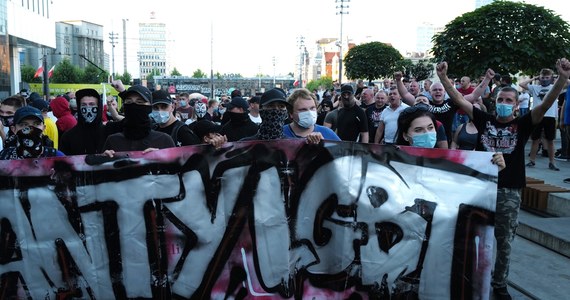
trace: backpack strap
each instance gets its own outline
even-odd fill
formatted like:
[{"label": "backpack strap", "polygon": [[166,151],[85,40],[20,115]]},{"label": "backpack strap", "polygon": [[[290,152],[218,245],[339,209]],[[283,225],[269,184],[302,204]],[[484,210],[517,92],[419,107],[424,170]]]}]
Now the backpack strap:
[{"label": "backpack strap", "polygon": [[177,123],[176,121],[174,128],[173,128],[171,133],[171,137],[173,140],[176,147],[177,147],[181,146],[178,143],[178,133],[180,128],[185,125],[183,122],[179,121]]}]

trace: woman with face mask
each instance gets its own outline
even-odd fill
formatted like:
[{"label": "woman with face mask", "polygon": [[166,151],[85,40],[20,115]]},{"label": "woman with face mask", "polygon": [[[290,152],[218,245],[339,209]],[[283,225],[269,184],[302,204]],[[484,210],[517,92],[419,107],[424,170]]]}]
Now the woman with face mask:
[{"label": "woman with face mask", "polygon": [[398,118],[398,128],[396,138],[396,145],[406,145],[425,148],[434,148],[437,141],[437,130],[436,126],[437,122],[434,115],[429,110],[427,106],[421,105],[415,105],[415,106],[407,108],[401,112]]},{"label": "woman with face mask", "polygon": [[317,103],[315,95],[306,89],[298,89],[289,96],[288,101],[290,105],[289,110],[290,117],[292,121],[290,124],[284,125],[283,131],[284,136],[290,138],[304,138],[311,139],[311,135],[321,134],[323,139],[340,141],[340,138],[329,128],[316,124],[317,118]]}]

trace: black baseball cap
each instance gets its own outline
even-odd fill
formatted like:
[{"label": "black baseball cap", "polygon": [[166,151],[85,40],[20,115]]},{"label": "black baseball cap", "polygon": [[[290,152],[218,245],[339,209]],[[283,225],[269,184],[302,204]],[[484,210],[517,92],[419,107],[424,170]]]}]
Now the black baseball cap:
[{"label": "black baseball cap", "polygon": [[83,97],[88,96],[94,97],[98,100],[98,104],[101,99],[101,98],[100,94],[94,89],[88,88],[85,89],[81,89],[75,92],[75,99],[79,102]]},{"label": "black baseball cap", "polygon": [[242,97],[233,97],[231,101],[227,106],[228,110],[230,110],[236,107],[242,108],[244,111],[248,111],[249,107],[249,106],[246,100]]},{"label": "black baseball cap", "polygon": [[20,108],[15,112],[14,117],[14,124],[18,124],[24,119],[30,117],[34,117],[38,119],[42,122],[44,122],[44,120],[42,114],[40,110],[34,107],[30,106],[25,106]]},{"label": "black baseball cap", "polygon": [[142,98],[148,102],[152,102],[152,95],[149,89],[141,85],[136,85],[129,87],[129,89],[128,90],[124,92],[124,98],[126,98],[131,94],[135,93],[141,96]]},{"label": "black baseball cap", "polygon": [[348,84],[346,84],[341,87],[341,94],[343,93],[347,93],[354,94],[354,90],[352,86]]},{"label": "black baseball cap", "polygon": [[159,104],[159,103],[166,104],[172,104],[172,100],[169,94],[169,93],[164,90],[158,90],[153,92],[152,93],[152,105]]},{"label": "black baseball cap", "polygon": [[273,88],[263,93],[260,100],[260,104],[261,106],[269,104],[275,102],[281,102],[287,105],[287,106],[291,106],[290,105],[287,101],[287,97],[285,91],[279,88]]}]

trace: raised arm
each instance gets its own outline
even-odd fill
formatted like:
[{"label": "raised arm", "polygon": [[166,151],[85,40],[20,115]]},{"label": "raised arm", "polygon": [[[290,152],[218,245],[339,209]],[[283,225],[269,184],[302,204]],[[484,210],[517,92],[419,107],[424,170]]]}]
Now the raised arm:
[{"label": "raised arm", "polygon": [[[473,107],[472,103],[466,100],[461,93],[459,93],[451,83],[447,76],[448,66],[446,62],[440,62],[436,68],[437,74],[444,88],[451,99],[458,107],[464,110],[471,119],[473,118]],[[490,76],[494,77],[494,71],[490,69],[487,70],[486,78]]]},{"label": "raised arm", "polygon": [[570,76],[570,62],[566,58],[562,58],[557,61],[556,65],[558,74],[559,75],[551,89],[543,99],[543,101],[531,110],[531,115],[533,124],[539,124],[547,110],[552,106],[554,102],[558,97],[562,90],[565,86]]},{"label": "raised arm", "polygon": [[525,89],[528,90],[528,85],[533,81],[537,79],[538,79],[538,77],[535,77],[531,78],[524,80],[520,82],[519,81],[519,85],[520,87]]},{"label": "raised arm", "polygon": [[465,96],[464,98],[468,101],[472,103],[476,103],[477,99],[482,96],[485,92],[486,88],[488,87],[490,82],[493,78],[494,77],[489,77],[490,73],[486,72],[484,79],[475,89],[471,94]]},{"label": "raised arm", "polygon": [[394,79],[396,83],[397,88],[403,102],[410,106],[413,106],[415,102],[415,97],[407,90],[402,81],[403,73],[399,71],[394,73]]}]

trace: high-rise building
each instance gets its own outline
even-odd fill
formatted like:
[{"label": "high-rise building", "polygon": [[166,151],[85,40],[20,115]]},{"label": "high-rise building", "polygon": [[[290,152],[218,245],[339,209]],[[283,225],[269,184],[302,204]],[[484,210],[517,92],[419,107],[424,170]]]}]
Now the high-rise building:
[{"label": "high-rise building", "polygon": [[56,23],[56,49],[51,52],[52,64],[56,65],[64,59],[68,59],[72,64],[83,69],[92,63],[102,69],[108,70],[104,60],[104,43],[103,26],[89,22],[77,20],[78,21],[65,21]]},{"label": "high-rise building", "polygon": [[429,56],[433,45],[432,39],[435,34],[443,30],[443,27],[437,27],[430,23],[425,22],[417,27],[416,32],[416,51],[424,56]]},{"label": "high-rise building", "polygon": [[0,62],[0,98],[5,98],[10,95],[17,93],[23,87],[21,81],[21,66],[25,64],[38,68],[42,61],[43,55],[47,54],[48,50],[55,48],[55,23],[50,18],[51,0],[23,1],[14,1],[0,0]]},{"label": "high-rise building", "polygon": [[166,75],[169,68],[167,64],[167,41],[168,43],[166,23],[157,22],[153,12],[151,14],[151,19],[147,22],[139,23],[139,50],[138,54],[139,58],[140,76],[141,79],[145,79],[153,70],[160,75]]}]

